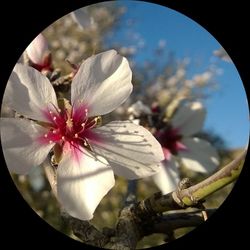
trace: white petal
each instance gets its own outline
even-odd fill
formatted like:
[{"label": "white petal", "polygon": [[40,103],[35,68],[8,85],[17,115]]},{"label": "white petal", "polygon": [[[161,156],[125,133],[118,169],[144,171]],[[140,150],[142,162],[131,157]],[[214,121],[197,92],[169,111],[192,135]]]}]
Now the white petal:
[{"label": "white petal", "polygon": [[165,194],[170,193],[176,189],[178,184],[180,180],[178,165],[178,164],[172,156],[170,161],[162,161],[161,165],[160,170],[157,174],[153,175],[152,178],[154,182],[164,195]]},{"label": "white petal", "polygon": [[204,123],[206,112],[203,106],[200,102],[194,102],[188,104],[181,107],[180,108],[173,117],[171,121],[171,122],[173,126],[174,127],[179,129],[181,134],[185,136],[189,136],[194,134],[198,132],[202,129]]},{"label": "white petal", "polygon": [[142,178],[156,173],[159,169],[157,165],[164,157],[162,149],[159,143],[148,130],[129,121],[114,121],[116,122],[111,122],[99,128],[93,130],[100,139],[96,141],[90,141],[90,143],[96,153],[105,157],[111,165],[115,173],[129,179]]},{"label": "white petal", "polygon": [[218,167],[219,163],[219,157],[216,151],[209,142],[206,141],[198,138],[183,138],[182,143],[187,147],[187,151],[180,151],[178,154],[181,158],[182,163],[186,166],[185,167],[191,170],[203,173],[210,173],[212,172]]},{"label": "white petal", "polygon": [[10,171],[20,174],[27,174],[30,169],[39,165],[45,160],[49,152],[54,145],[55,144],[42,144],[36,139],[45,134],[45,129],[39,125],[35,124],[34,122],[22,119],[10,118],[1,118],[1,136],[3,151],[7,166]]},{"label": "white petal", "polygon": [[42,111],[45,110],[49,103],[55,105],[57,108],[57,101],[55,92],[51,84],[47,78],[38,71],[31,67],[24,65],[16,64],[7,84],[6,91],[12,94],[11,99],[11,108],[23,115],[36,120],[43,121],[47,121],[46,117],[44,116]]},{"label": "white petal", "polygon": [[132,77],[132,73],[128,63],[127,59],[119,55],[113,50],[111,50],[91,57],[84,61],[80,67],[72,82],[72,86],[71,93],[72,103],[77,103],[81,100],[89,109],[89,116],[102,115],[111,112],[126,100],[132,91],[132,85],[131,81]]},{"label": "white petal", "polygon": [[27,48],[26,51],[29,58],[33,63],[38,64],[40,65],[44,63],[44,57],[48,51],[48,45],[47,41],[43,35],[41,34],[39,34],[30,44]]},{"label": "white petal", "polygon": [[99,156],[97,157],[81,148],[82,153],[79,153],[78,161],[74,160],[70,152],[66,153],[59,164],[57,171],[57,184],[58,198],[62,205],[69,214],[74,217],[83,220],[88,220],[92,219],[94,211],[102,199],[114,185],[115,182],[113,172],[105,159]]},{"label": "white petal", "polygon": [[93,18],[93,17],[90,16],[86,8],[80,8],[82,9],[78,9],[72,12],[71,11],[71,16],[76,23],[77,23],[82,30],[87,29],[95,26],[95,22]]}]

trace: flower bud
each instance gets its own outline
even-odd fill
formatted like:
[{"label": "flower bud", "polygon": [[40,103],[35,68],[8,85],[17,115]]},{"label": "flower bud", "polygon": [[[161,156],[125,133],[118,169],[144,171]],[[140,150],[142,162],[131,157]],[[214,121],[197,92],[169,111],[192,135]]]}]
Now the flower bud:
[{"label": "flower bud", "polygon": [[52,71],[51,56],[51,54],[48,47],[48,43],[45,37],[40,33],[30,44],[27,48],[26,51],[28,57],[30,61],[30,65],[40,71],[44,71],[44,70],[48,71]]}]

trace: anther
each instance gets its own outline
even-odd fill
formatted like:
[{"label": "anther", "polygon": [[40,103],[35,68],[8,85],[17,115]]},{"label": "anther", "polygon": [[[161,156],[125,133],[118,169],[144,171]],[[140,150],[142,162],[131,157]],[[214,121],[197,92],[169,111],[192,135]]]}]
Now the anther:
[{"label": "anther", "polygon": [[56,130],[53,130],[52,133],[55,134],[56,134]]},{"label": "anther", "polygon": [[54,142],[50,140],[49,143],[52,144]]},{"label": "anther", "polygon": [[63,136],[60,138],[63,140],[65,140],[65,137]]},{"label": "anther", "polygon": [[47,138],[48,136],[48,134],[45,134],[44,137]]},{"label": "anther", "polygon": [[55,115],[53,118],[54,122],[57,118]]},{"label": "anther", "polygon": [[77,133],[73,136],[76,138],[78,138],[78,134]]}]

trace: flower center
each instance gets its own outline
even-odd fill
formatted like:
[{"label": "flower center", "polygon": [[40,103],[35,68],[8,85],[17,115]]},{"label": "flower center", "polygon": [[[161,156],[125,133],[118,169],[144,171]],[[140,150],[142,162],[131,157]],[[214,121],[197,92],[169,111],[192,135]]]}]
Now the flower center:
[{"label": "flower center", "polygon": [[163,147],[167,149],[171,154],[175,155],[181,150],[185,147],[180,141],[182,137],[179,133],[178,129],[170,127],[169,128],[162,130],[156,132],[156,137],[162,146]]},{"label": "flower center", "polygon": [[79,149],[79,146],[90,148],[88,141],[88,139],[92,139],[95,137],[94,133],[90,130],[98,124],[100,117],[88,118],[88,108],[83,105],[74,106],[72,107],[68,102],[67,105],[64,105],[61,110],[53,106],[53,109],[47,109],[44,113],[46,117],[49,122],[46,126],[48,130],[44,135],[41,142],[48,143],[55,143],[62,147],[67,143],[72,147]]}]

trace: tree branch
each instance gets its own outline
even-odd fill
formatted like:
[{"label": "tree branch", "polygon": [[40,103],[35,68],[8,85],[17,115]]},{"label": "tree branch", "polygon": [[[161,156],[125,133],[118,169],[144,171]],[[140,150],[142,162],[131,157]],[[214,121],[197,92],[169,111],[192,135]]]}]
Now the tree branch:
[{"label": "tree branch", "polygon": [[108,243],[110,239],[109,236],[101,232],[92,225],[87,221],[83,221],[72,217],[69,215],[64,211],[62,213],[62,217],[65,222],[70,226],[75,236],[76,236],[85,243],[94,246],[102,248]]},{"label": "tree branch", "polygon": [[137,186],[137,180],[129,180],[127,186],[127,192],[125,198],[125,203],[124,201],[125,206],[129,205],[135,202],[136,202],[136,198]]},{"label": "tree branch", "polygon": [[[185,227],[196,226],[205,220],[201,210],[194,212],[186,212],[162,215],[162,213],[167,211],[184,209],[188,207],[195,207],[200,208],[201,203],[206,197],[232,182],[236,180],[240,174],[247,151],[245,150],[243,153],[230,163],[214,174],[206,179],[195,185],[176,190],[168,194],[163,195],[159,192],[144,200],[126,206],[121,210],[115,230],[110,229],[102,232],[99,231],[88,222],[79,220],[71,217],[67,215],[66,218],[70,224],[75,235],[85,243],[99,247],[103,247],[111,249],[124,250],[135,249],[138,241],[143,237],[155,233],[163,233],[167,234],[178,228]],[[205,211],[210,215],[214,210]]]},{"label": "tree branch", "polygon": [[[195,227],[199,226],[203,221],[204,223],[204,218],[201,210],[197,210],[199,211],[183,212],[177,213],[164,215],[160,217],[159,218],[159,222],[156,222],[153,226],[151,231],[150,234],[155,233],[161,233],[166,234],[166,232],[172,232],[173,230],[185,227]],[[206,211],[209,217],[217,210],[215,209],[207,209]]]},{"label": "tree branch", "polygon": [[237,158],[214,174],[203,181],[197,184],[186,189],[182,190],[178,193],[179,192],[174,192],[173,195],[176,200],[176,198],[181,201],[182,205],[187,206],[192,206],[196,204],[198,202],[203,200],[208,196],[217,191],[236,180],[239,176],[241,172],[243,166],[247,151],[245,149]]}]

